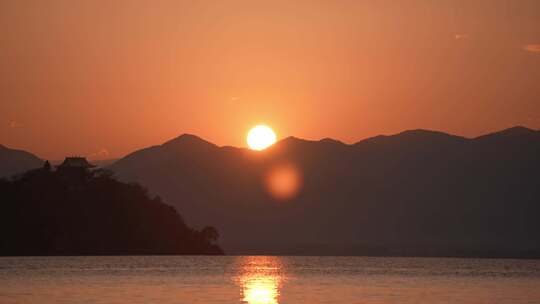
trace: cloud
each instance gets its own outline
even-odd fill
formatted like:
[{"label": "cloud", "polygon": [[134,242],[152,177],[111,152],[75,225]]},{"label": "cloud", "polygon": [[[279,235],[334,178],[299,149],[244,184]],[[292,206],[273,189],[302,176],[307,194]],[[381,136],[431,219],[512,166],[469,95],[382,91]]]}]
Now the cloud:
[{"label": "cloud", "polygon": [[527,44],[529,45],[525,45],[523,49],[526,51],[536,53],[540,53],[540,44]]},{"label": "cloud", "polygon": [[455,34],[454,37],[455,40],[465,40],[470,38],[471,37],[467,34],[463,33],[457,33],[459,34]]},{"label": "cloud", "polygon": [[97,151],[93,153],[92,153],[87,157],[90,159],[106,159],[108,158],[110,154],[108,150],[104,148],[102,148]]},{"label": "cloud", "polygon": [[23,126],[23,124],[19,122],[12,120],[13,121],[9,121],[7,125],[8,127],[13,129],[14,128],[18,128]]}]

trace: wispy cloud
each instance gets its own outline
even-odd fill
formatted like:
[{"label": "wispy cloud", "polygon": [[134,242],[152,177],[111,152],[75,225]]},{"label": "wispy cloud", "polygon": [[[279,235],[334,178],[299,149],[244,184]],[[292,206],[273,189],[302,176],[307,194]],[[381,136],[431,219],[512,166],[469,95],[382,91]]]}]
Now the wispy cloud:
[{"label": "wispy cloud", "polygon": [[536,53],[540,53],[540,44],[527,44],[529,45],[526,45],[522,48],[526,51]]},{"label": "wispy cloud", "polygon": [[470,38],[469,34],[463,33],[458,33],[454,34],[454,39],[457,40],[465,40]]},{"label": "wispy cloud", "polygon": [[110,154],[108,150],[104,148],[102,148],[97,151],[93,153],[92,153],[87,157],[90,159],[106,159],[108,158]]},{"label": "wispy cloud", "polygon": [[19,128],[23,126],[23,124],[17,121],[14,120],[8,121],[7,127],[8,125],[8,127],[13,129],[14,128]]}]

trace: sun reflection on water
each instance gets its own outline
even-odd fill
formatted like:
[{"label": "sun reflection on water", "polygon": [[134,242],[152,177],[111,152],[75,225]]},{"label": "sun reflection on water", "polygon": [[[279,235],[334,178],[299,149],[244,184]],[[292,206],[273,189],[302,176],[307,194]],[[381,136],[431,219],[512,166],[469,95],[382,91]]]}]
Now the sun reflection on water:
[{"label": "sun reflection on water", "polygon": [[247,303],[254,304],[278,304],[278,295],[279,295],[277,283],[274,277],[258,277],[256,278],[248,278],[243,287],[243,301]]},{"label": "sun reflection on water", "polygon": [[242,264],[238,280],[241,287],[241,298],[243,303],[254,304],[279,304],[280,288],[284,278],[282,274],[282,263],[278,257],[273,257],[256,256],[252,257],[242,257],[240,263]]}]

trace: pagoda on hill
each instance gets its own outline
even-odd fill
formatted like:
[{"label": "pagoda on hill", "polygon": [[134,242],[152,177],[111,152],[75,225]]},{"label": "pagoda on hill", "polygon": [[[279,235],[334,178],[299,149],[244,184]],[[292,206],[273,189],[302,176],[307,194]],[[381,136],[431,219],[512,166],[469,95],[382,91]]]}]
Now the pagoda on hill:
[{"label": "pagoda on hill", "polygon": [[84,157],[66,157],[62,164],[61,164],[57,166],[57,170],[60,172],[77,172],[83,171],[85,172],[92,168],[96,167],[96,166],[88,162],[86,158]]}]

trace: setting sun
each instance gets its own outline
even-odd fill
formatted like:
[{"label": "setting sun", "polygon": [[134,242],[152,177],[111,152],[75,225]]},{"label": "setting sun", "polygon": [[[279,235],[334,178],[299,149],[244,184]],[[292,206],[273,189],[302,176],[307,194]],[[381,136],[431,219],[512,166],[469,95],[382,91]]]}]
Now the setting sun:
[{"label": "setting sun", "polygon": [[270,146],[276,142],[276,135],[274,131],[269,127],[265,125],[257,125],[251,129],[248,133],[247,138],[247,143],[250,149],[259,151],[265,149]]}]

